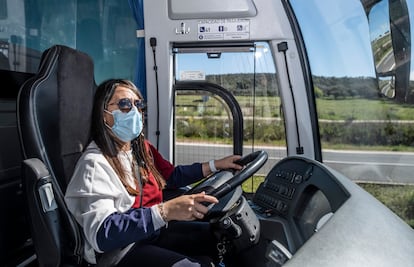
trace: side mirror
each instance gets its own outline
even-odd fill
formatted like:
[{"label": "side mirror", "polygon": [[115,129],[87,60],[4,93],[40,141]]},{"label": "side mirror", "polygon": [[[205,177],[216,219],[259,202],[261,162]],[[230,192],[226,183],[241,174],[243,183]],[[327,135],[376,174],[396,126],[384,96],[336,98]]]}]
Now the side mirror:
[{"label": "side mirror", "polygon": [[398,102],[408,102],[410,91],[409,85],[410,79],[411,47],[410,20],[406,0],[361,0],[369,23],[370,37],[371,45],[378,83],[379,92],[386,97],[395,99]]}]

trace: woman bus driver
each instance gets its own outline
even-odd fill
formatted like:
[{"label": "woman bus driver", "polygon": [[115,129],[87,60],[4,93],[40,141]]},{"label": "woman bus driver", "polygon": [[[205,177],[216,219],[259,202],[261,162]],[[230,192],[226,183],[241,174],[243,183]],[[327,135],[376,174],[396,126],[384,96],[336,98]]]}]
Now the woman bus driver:
[{"label": "woman bus driver", "polygon": [[133,244],[127,253],[116,266],[204,266],[203,255],[213,259],[217,255],[216,244],[207,222],[187,222],[203,218],[208,209],[201,202],[218,203],[217,198],[202,193],[180,196],[163,202],[162,188],[178,188],[196,182],[217,170],[231,168],[239,170],[243,167],[234,163],[241,156],[233,155],[217,160],[204,163],[194,163],[190,165],[174,166],[162,157],[158,151],[142,135],[143,122],[142,117],[143,99],[139,91],[131,81],[110,79],[98,86],[94,101],[91,130],[92,140],[77,163],[74,173],[66,191],[65,200],[69,209],[81,226],[85,237],[85,258],[89,263],[96,264],[96,258]]}]

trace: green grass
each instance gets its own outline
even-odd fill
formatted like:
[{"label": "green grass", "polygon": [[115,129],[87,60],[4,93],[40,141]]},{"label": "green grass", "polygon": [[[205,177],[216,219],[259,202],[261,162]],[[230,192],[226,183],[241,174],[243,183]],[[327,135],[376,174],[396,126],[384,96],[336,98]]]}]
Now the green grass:
[{"label": "green grass", "polygon": [[390,185],[366,183],[360,183],[359,185],[383,203],[412,227],[414,228],[414,185]]},{"label": "green grass", "polygon": [[385,120],[389,119],[398,120],[414,120],[414,106],[410,105],[398,104],[393,102],[381,100],[353,99],[333,100],[321,99],[317,99],[317,103],[318,115],[320,119],[341,120]]},{"label": "green grass", "polygon": [[264,176],[260,176],[254,175],[253,177],[246,180],[242,185],[243,191],[248,193],[252,193],[256,192],[257,189],[260,184],[261,183],[263,182],[265,178]]},{"label": "green grass", "polygon": [[[385,120],[389,119],[398,120],[414,120],[414,106],[407,104],[401,104],[386,100],[381,99],[375,100],[353,98],[335,100],[331,99],[318,98],[316,100],[319,119],[342,120]],[[256,115],[261,116],[280,117],[279,111],[280,101],[280,97],[259,97],[255,98],[255,104]],[[191,113],[196,116],[197,107],[200,102],[200,96],[181,95],[177,99],[177,104],[183,108],[178,108],[177,113],[182,115]],[[222,110],[218,113],[225,113],[221,102],[211,96],[206,105],[208,108],[215,111],[215,115],[219,115],[216,111]],[[243,96],[236,96],[237,100],[242,108],[252,106],[251,97]],[[186,106],[186,113],[184,110]]]}]

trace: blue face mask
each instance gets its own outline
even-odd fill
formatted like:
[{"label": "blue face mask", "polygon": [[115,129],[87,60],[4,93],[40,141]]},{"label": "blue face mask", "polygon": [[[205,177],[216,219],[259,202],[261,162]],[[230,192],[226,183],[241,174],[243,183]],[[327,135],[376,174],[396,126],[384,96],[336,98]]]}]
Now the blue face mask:
[{"label": "blue face mask", "polygon": [[134,105],[128,113],[125,113],[120,110],[115,110],[111,112],[114,118],[114,124],[111,129],[116,136],[121,140],[125,142],[128,142],[134,139],[140,135],[143,129],[143,124],[142,115]]}]

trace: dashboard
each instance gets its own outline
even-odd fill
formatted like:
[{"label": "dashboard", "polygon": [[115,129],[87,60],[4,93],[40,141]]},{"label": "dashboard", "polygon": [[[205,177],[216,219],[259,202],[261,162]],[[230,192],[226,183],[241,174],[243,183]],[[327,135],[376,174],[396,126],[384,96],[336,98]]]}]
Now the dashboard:
[{"label": "dashboard", "polygon": [[293,253],[308,239],[317,231],[320,226],[320,220],[328,215],[333,214],[348,198],[349,194],[346,190],[324,166],[305,158],[293,157],[289,157],[279,162],[274,166],[258,189],[251,203],[253,208],[262,219],[280,223],[285,232],[282,243]]},{"label": "dashboard", "polygon": [[268,174],[249,203],[260,221],[260,239],[257,245],[248,251],[244,252],[240,259],[241,266],[284,266],[288,267],[311,266],[334,266],[338,267],[353,266],[375,267],[380,266],[411,266],[414,261],[414,230],[379,201],[348,178],[320,162],[297,156],[285,158],[277,163]]},{"label": "dashboard", "polygon": [[[252,262],[248,263],[257,266],[265,266],[266,258],[275,241],[280,245],[278,253],[286,255],[292,255],[315,233],[320,229],[323,225],[350,196],[348,192],[328,169],[318,162],[302,157],[287,157],[276,164],[267,175],[249,203],[260,221],[261,236],[259,244],[249,252],[244,260],[245,263],[254,258]],[[249,253],[256,255],[261,255],[261,257],[252,257]]]}]

